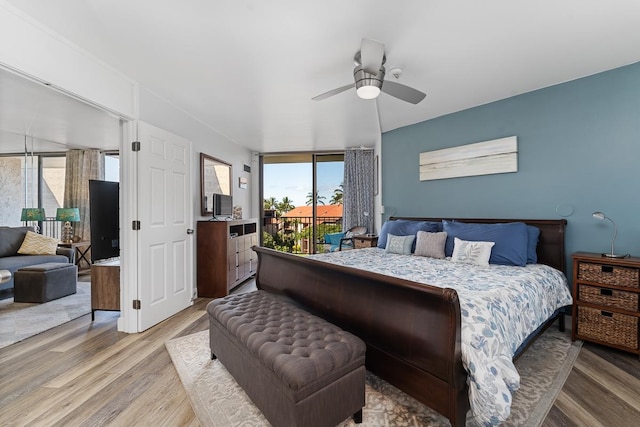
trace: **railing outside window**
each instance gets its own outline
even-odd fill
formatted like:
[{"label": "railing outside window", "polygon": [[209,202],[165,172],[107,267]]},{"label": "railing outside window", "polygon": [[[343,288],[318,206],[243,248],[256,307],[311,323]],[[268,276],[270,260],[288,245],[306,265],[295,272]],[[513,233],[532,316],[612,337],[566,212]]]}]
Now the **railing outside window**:
[{"label": "railing outside window", "polygon": [[44,221],[40,222],[41,235],[52,237],[59,240],[61,237],[62,222],[55,219],[55,217],[47,217]]},{"label": "railing outside window", "polygon": [[[342,217],[324,217],[316,218],[315,225],[312,217],[263,217],[263,246],[275,249],[280,251],[298,254],[308,254],[325,252],[329,250],[329,244],[325,240],[325,235],[340,232],[342,231]],[[314,226],[316,238],[314,242],[313,238]]]}]

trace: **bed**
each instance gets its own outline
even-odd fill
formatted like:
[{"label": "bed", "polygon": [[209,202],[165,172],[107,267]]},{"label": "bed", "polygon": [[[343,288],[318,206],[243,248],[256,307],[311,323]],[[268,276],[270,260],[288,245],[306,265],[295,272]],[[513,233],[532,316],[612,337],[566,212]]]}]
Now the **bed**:
[{"label": "bed", "polygon": [[[306,309],[361,337],[367,344],[367,369],[448,418],[455,427],[464,425],[470,405],[469,382],[472,382],[472,396],[475,404],[475,374],[469,375],[464,364],[469,362],[468,343],[462,342],[463,330],[461,307],[467,307],[466,290],[455,291],[454,286],[441,287],[403,278],[403,274],[390,275],[379,271],[369,271],[339,258],[331,261],[298,256],[255,247],[259,260],[256,281],[258,288],[284,296]],[[539,228],[540,232],[537,247],[537,264],[548,266],[565,273],[564,234],[567,220],[467,219],[448,219],[464,223],[491,224],[518,222]],[[531,341],[558,317],[563,320],[560,310],[553,310],[534,332],[512,351],[514,356],[521,353]],[[354,250],[345,255],[331,254],[332,257],[353,258],[370,252],[380,257],[380,248]],[[474,421],[483,424],[498,424],[502,418],[483,414]],[[393,218],[393,220],[438,222],[441,218]],[[374,260],[373,265],[385,264]],[[570,296],[563,303],[570,304]],[[465,296],[461,302],[458,294]],[[405,276],[413,278],[412,273]]]}]

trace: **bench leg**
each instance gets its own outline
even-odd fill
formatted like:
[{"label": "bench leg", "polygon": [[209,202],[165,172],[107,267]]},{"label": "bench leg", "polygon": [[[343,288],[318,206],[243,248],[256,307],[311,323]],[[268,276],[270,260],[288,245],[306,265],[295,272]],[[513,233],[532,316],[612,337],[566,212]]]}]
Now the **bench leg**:
[{"label": "bench leg", "polygon": [[216,360],[217,358],[217,357],[212,351],[211,353],[211,360]]},{"label": "bench leg", "polygon": [[354,414],[353,415],[352,417],[355,423],[357,424],[361,424],[363,419],[363,411],[361,408],[359,411]]}]

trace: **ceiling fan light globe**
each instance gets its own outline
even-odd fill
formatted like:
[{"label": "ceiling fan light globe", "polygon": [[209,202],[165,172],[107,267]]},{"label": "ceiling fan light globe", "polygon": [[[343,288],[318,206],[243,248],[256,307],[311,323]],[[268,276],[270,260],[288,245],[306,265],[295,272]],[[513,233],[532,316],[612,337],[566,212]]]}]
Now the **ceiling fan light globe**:
[{"label": "ceiling fan light globe", "polygon": [[385,71],[384,67],[381,67],[377,75],[369,73],[363,70],[362,66],[356,66],[354,70],[354,77],[357,95],[362,99],[374,99],[380,94],[383,81],[385,75]]},{"label": "ceiling fan light globe", "polygon": [[362,99],[373,99],[379,96],[380,92],[380,88],[379,88],[375,86],[370,86],[366,85],[359,87],[356,91],[358,96]]}]

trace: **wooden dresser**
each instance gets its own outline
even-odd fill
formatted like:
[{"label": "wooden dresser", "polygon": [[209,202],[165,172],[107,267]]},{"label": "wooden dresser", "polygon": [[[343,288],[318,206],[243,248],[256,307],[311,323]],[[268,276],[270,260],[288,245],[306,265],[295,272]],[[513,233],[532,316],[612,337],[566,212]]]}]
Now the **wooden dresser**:
[{"label": "wooden dresser", "polygon": [[251,247],[258,244],[257,220],[239,220],[237,221],[197,221],[197,266],[197,291],[199,297],[216,298],[226,296],[232,288],[238,285],[255,273],[257,265],[257,257]]},{"label": "wooden dresser", "polygon": [[635,353],[640,354],[638,327],[640,316],[639,305],[640,283],[640,258],[632,257],[617,259],[604,257],[599,254],[587,253],[574,253],[573,257],[573,297],[574,301],[572,315],[572,340],[581,339]]}]

